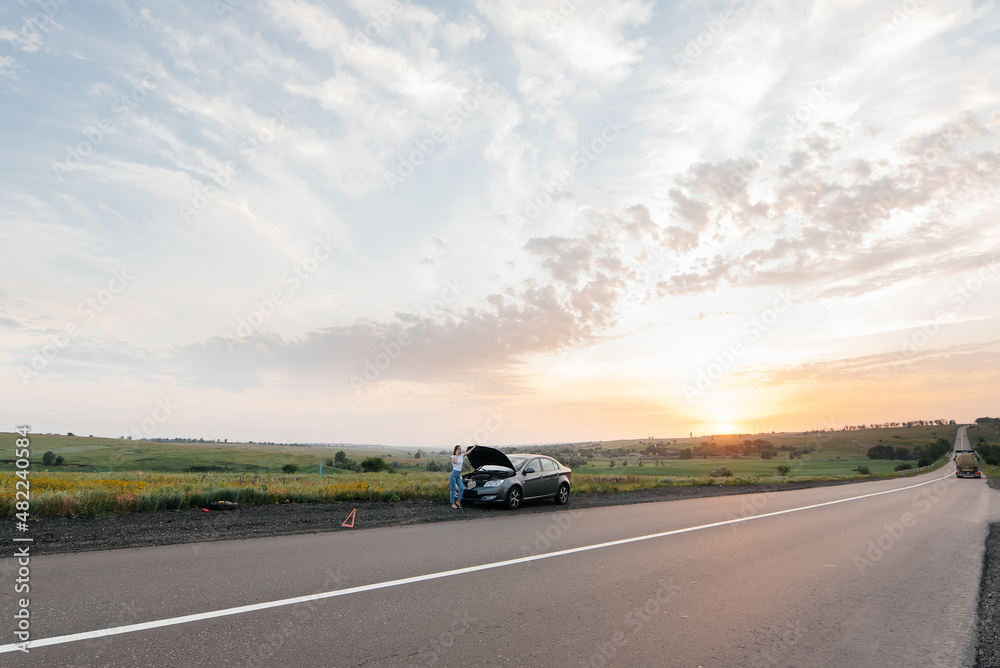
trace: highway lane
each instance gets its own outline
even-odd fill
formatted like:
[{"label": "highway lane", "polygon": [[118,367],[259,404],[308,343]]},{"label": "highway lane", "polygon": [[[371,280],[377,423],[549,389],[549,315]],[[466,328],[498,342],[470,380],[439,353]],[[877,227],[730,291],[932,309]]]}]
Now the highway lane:
[{"label": "highway lane", "polygon": [[971,450],[972,448],[968,438],[967,429],[968,431],[968,426],[961,426],[957,434],[954,449],[955,451],[964,450]]},{"label": "highway lane", "polygon": [[844,666],[970,666],[976,596],[987,520],[1000,518],[1000,497],[980,480],[938,479],[952,472],[947,468],[910,479],[840,487],[518,516],[498,510],[492,519],[424,526],[45,557],[32,560],[32,631],[38,639],[362,585],[780,511],[923,484],[903,491],[499,568],[187,624],[33,649],[30,655],[4,654],[4,665],[216,665],[447,666],[455,665]]}]

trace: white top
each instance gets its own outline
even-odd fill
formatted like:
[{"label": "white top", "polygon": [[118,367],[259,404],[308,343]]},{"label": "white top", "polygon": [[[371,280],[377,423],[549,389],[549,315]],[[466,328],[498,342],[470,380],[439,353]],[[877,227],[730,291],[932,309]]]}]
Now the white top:
[{"label": "white top", "polygon": [[464,455],[454,455],[451,457],[453,464],[453,471],[457,471],[461,472],[463,467],[464,459]]}]

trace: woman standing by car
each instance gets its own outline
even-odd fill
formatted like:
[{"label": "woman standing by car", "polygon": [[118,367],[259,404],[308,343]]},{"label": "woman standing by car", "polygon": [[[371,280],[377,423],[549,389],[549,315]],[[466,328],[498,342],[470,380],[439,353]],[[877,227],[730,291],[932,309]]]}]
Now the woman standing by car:
[{"label": "woman standing by car", "polygon": [[[461,477],[461,473],[464,462],[464,456],[460,445],[456,445],[453,450],[453,455],[451,456],[452,466],[452,470],[449,479],[449,485],[451,505],[452,508],[461,509],[461,499],[463,494],[464,488]],[[468,447],[467,452],[472,450],[477,446],[473,445]]]}]

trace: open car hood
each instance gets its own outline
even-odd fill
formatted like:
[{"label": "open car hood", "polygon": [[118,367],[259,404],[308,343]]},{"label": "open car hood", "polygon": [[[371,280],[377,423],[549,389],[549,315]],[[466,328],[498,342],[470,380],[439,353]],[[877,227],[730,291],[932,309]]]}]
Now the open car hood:
[{"label": "open car hood", "polygon": [[514,466],[510,459],[504,453],[497,449],[485,446],[477,446],[468,453],[467,457],[471,466],[476,469],[486,465],[492,465],[505,467],[514,470]]}]

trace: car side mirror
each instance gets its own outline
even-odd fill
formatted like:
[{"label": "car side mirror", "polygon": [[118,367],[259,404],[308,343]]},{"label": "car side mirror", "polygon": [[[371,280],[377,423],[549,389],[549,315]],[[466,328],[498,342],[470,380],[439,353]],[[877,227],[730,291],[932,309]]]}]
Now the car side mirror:
[{"label": "car side mirror", "polygon": [[525,470],[525,475],[530,474],[535,472],[534,468],[533,468],[530,467]]}]

